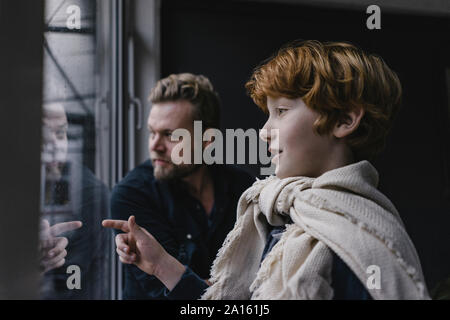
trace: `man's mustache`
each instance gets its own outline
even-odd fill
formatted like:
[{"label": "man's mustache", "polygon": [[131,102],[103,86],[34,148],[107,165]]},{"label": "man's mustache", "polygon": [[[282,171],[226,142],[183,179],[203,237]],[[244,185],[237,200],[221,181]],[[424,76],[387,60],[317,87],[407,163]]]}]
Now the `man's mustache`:
[{"label": "man's mustache", "polygon": [[154,161],[158,160],[167,162],[172,163],[171,159],[170,158],[166,158],[158,155],[151,155],[150,157],[152,161]]}]

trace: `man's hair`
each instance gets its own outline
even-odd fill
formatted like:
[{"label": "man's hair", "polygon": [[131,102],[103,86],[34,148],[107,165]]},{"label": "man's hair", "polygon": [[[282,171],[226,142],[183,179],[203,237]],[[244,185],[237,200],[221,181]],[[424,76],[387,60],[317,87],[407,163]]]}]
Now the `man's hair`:
[{"label": "man's hair", "polygon": [[334,125],[345,118],[345,113],[355,108],[362,108],[365,112],[358,128],[346,138],[346,142],[353,152],[356,160],[372,160],[384,147],[387,134],[400,107],[402,91],[401,84],[395,72],[388,67],[381,57],[371,54],[367,54],[357,47],[351,44],[342,42],[322,42],[309,40],[292,42],[283,47],[273,56],[256,68],[250,79],[246,84],[247,92],[253,100],[263,111],[267,113],[267,97],[284,97],[290,99],[301,98],[308,107],[319,113],[319,117],[314,124],[314,130],[319,134],[325,134],[330,133]]},{"label": "man's hair", "polygon": [[196,75],[189,73],[183,73],[179,74],[173,74],[158,81],[156,85],[152,90],[149,99],[153,104],[163,102],[184,100],[190,102],[193,106],[193,121],[198,120],[202,120],[203,129],[210,128],[220,129],[220,102],[218,94],[214,89],[209,79],[202,75]]}]

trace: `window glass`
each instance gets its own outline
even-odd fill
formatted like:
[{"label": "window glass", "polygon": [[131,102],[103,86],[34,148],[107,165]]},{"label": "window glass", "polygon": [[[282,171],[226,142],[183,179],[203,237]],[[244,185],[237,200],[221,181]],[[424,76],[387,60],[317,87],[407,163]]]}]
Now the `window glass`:
[{"label": "window glass", "polygon": [[109,216],[109,189],[99,173],[99,154],[98,137],[100,133],[96,127],[98,112],[100,70],[98,42],[100,37],[97,33],[98,1],[86,0],[46,0],[45,6],[44,59],[44,75],[43,129],[41,181],[41,222],[40,239],[41,295],[42,299],[110,299],[111,276],[110,235],[101,225],[101,221]]}]

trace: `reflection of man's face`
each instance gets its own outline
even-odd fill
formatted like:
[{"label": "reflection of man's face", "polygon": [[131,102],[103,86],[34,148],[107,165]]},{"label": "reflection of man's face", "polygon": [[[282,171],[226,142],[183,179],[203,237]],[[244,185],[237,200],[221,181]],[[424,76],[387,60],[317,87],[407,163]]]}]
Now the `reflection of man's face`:
[{"label": "reflection of man's face", "polygon": [[191,143],[191,155],[193,155],[193,145],[192,141],[171,141],[171,136],[172,132],[179,128],[187,129],[193,138],[193,119],[192,112],[193,107],[191,103],[187,101],[182,100],[178,101],[172,101],[153,104],[148,120],[149,138],[149,150],[150,156],[154,169],[154,175],[157,180],[166,180],[185,177],[194,172],[200,165],[191,164],[183,164],[177,165],[172,162],[171,157],[173,148],[179,143]]},{"label": "reflection of man's face", "polygon": [[44,106],[43,123],[43,139],[42,162],[45,166],[46,172],[46,178],[52,180],[59,180],[61,177],[61,171],[63,166],[67,159],[68,145],[67,131],[68,127],[67,118],[63,107],[59,104],[49,104]]}]

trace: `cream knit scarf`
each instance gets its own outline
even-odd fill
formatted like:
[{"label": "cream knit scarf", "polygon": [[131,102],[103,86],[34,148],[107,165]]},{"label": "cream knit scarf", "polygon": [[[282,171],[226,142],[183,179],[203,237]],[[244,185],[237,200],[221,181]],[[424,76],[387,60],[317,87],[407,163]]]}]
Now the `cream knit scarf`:
[{"label": "cream knit scarf", "polygon": [[[378,174],[375,168],[366,160],[329,171],[317,178],[299,177],[280,179],[272,176],[264,180],[259,180],[242,195],[238,204],[236,224],[225,240],[211,269],[211,285],[201,299],[330,299],[334,296],[331,283],[332,250],[345,262],[360,280],[374,299],[429,299],[418,256],[397,211],[391,202],[377,190]],[[260,265],[260,261],[270,226],[285,225],[289,215],[294,223],[288,225],[280,239]],[[379,287],[373,277],[378,267]],[[372,287],[366,286],[370,282]]]}]

